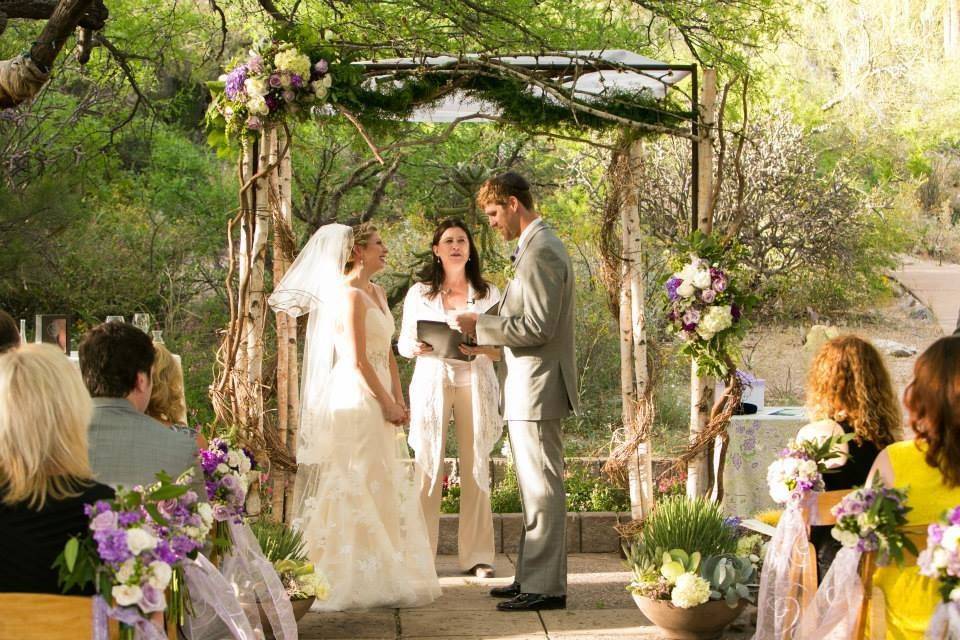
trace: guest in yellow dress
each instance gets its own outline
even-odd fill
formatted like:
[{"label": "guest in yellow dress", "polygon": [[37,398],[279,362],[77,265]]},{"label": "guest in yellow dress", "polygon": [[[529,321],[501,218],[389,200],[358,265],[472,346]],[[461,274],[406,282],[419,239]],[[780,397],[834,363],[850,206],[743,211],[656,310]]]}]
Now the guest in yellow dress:
[{"label": "guest in yellow dress", "polygon": [[[908,413],[908,424],[916,434],[916,439],[893,444],[882,450],[875,463],[871,475],[876,472],[887,486],[908,489],[907,503],[912,509],[906,516],[908,525],[926,524],[938,519],[945,510],[960,505],[960,335],[939,339],[919,357],[915,365],[913,380],[906,389],[904,400]],[[883,591],[886,613],[886,639],[891,640],[922,639],[939,599],[936,581],[920,575],[916,566],[900,568],[894,565],[878,569],[873,584]]]}]

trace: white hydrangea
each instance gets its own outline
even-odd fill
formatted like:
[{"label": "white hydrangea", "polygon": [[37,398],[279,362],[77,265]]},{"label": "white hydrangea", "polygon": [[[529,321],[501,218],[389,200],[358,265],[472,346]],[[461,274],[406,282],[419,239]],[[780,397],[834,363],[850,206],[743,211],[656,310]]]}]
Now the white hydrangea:
[{"label": "white hydrangea", "polygon": [[671,601],[674,606],[682,608],[690,608],[704,603],[708,601],[710,596],[710,585],[705,579],[693,573],[688,572],[681,575],[676,579],[676,583],[671,592]]},{"label": "white hydrangea", "polygon": [[287,48],[277,53],[274,59],[274,65],[278,70],[287,71],[297,74],[303,78],[308,78],[310,74],[311,63],[308,57],[300,53],[295,48]]},{"label": "white hydrangea", "polygon": [[244,87],[248,96],[255,97],[255,96],[262,97],[269,93],[270,88],[266,80],[261,77],[255,77],[251,78],[247,78],[244,82]]},{"label": "white hydrangea", "polygon": [[732,325],[732,314],[730,305],[718,305],[716,306],[710,306],[704,313],[698,326],[715,334],[728,328]]},{"label": "white hydrangea", "polygon": [[156,547],[158,540],[152,533],[141,527],[137,527],[128,530],[126,538],[128,548],[132,554],[137,555],[144,551],[153,549]]}]

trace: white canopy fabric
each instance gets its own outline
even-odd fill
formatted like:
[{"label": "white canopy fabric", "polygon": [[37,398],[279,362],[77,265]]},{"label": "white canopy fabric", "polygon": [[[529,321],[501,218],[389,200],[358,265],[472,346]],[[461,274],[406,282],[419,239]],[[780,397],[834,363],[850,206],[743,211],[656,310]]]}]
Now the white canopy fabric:
[{"label": "white canopy fabric", "polygon": [[[664,99],[670,87],[690,75],[690,71],[661,69],[668,64],[625,50],[572,50],[558,54],[539,56],[503,56],[489,59],[514,66],[540,69],[554,67],[559,71],[576,69],[577,75],[567,75],[554,80],[567,90],[572,90],[575,97],[585,101],[617,95],[645,93],[656,99]],[[500,112],[497,106],[473,97],[464,92],[453,92],[434,104],[417,108],[408,119],[412,121],[438,123],[447,123],[459,119],[497,117]],[[469,54],[461,58],[446,56],[419,58],[397,58],[359,63],[373,65],[386,71],[391,66],[407,69],[411,64],[426,67],[444,67],[479,58],[479,54]],[[537,86],[529,86],[527,90],[534,96],[543,96],[543,90]],[[556,98],[548,95],[545,99],[560,103]],[[390,82],[399,82],[390,77]]]}]

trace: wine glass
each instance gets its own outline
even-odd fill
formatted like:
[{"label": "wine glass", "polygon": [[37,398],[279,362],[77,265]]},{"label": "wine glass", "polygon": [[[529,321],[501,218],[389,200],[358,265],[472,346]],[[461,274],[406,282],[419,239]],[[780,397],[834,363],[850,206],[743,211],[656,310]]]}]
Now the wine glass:
[{"label": "wine glass", "polygon": [[151,319],[150,314],[144,313],[135,313],[133,317],[133,325],[148,335],[150,334]]},{"label": "wine glass", "polygon": [[114,322],[125,323],[125,318],[121,315],[109,315],[105,318],[107,323]]},{"label": "wine glass", "polygon": [[156,344],[165,344],[163,339],[162,330],[157,329],[151,332],[153,341]]}]

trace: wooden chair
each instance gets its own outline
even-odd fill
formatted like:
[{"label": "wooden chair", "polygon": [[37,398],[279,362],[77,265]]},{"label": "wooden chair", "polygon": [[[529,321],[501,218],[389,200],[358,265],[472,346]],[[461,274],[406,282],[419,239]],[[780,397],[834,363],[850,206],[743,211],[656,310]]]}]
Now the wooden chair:
[{"label": "wooden chair", "polygon": [[[93,636],[93,597],[27,593],[2,593],[0,597],[0,640],[90,640]],[[111,640],[119,639],[119,627],[117,622],[111,620],[109,626],[109,636]]]},{"label": "wooden chair", "polygon": [[[808,607],[816,592],[818,583],[818,576],[815,547],[809,542],[805,551],[796,550],[790,564],[791,578],[789,583],[802,585],[802,592],[797,594],[796,600],[802,612]],[[837,522],[831,511],[832,508],[841,501],[843,497],[849,494],[851,490],[838,490],[834,491],[816,493],[816,500],[809,510],[805,510],[803,514],[804,521],[808,526],[833,525]]]},{"label": "wooden chair", "polygon": [[[863,598],[857,620],[857,624],[853,640],[867,640],[866,631],[867,614],[871,606],[879,604],[874,601],[873,577],[877,568],[875,552],[869,552],[862,555],[859,571],[864,590]],[[922,550],[926,545],[928,524],[906,525],[900,529],[918,550]],[[904,558],[904,568],[916,565],[917,557],[907,552]]]},{"label": "wooden chair", "polygon": [[[93,636],[93,598],[88,596],[74,596],[28,593],[0,593],[0,640],[90,640]],[[108,622],[109,640],[117,640],[119,636],[119,624],[111,618]],[[178,640],[176,624],[168,620],[165,624],[168,640]]]}]

